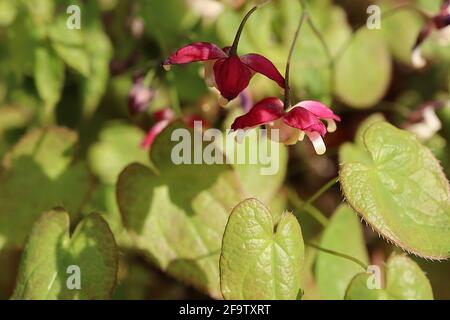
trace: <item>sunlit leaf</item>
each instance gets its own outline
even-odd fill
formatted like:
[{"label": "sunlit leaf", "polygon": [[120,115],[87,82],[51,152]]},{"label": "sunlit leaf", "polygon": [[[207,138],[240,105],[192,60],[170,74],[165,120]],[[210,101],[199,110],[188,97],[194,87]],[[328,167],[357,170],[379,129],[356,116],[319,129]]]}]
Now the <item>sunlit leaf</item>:
[{"label": "sunlit leaf", "polygon": [[185,164],[175,165],[170,153],[178,142],[171,141],[171,134],[176,129],[188,130],[174,124],[165,129],[156,139],[152,146],[150,158],[156,169],[155,170],[140,164],[131,164],[121,174],[117,185],[118,203],[127,227],[134,237],[138,248],[145,253],[146,257],[172,276],[201,290],[217,298],[221,296],[219,285],[219,256],[223,232],[231,209],[241,200],[241,188],[231,168],[226,165]]},{"label": "sunlit leaf", "polygon": [[271,214],[263,204],[255,199],[248,199],[236,206],[231,214],[224,233],[220,263],[221,290],[225,299],[247,299],[251,300],[262,299],[296,299],[300,292],[300,281],[301,270],[303,266],[304,250],[303,240],[300,226],[295,217],[290,213],[284,213],[277,224]]},{"label": "sunlit leaf", "polygon": [[433,300],[433,294],[431,286],[425,274],[416,263],[406,256],[393,254],[389,259],[385,267],[386,271],[384,276],[385,282],[380,289],[374,287],[376,280],[374,277],[382,275],[365,273],[361,273],[355,276],[347,289],[345,299],[348,300]]},{"label": "sunlit leaf", "polygon": [[52,49],[47,47],[41,47],[36,50],[35,57],[36,61],[35,64],[34,75],[37,89],[40,96],[45,102],[47,106],[52,107],[59,101],[64,83],[65,71],[64,64]]},{"label": "sunlit leaf", "polygon": [[74,132],[61,128],[54,127],[46,129],[38,129],[31,131],[21,139],[15,147],[4,157],[0,171],[0,247],[2,247],[1,239],[4,238],[5,244],[18,247],[22,246],[35,220],[44,212],[55,206],[64,206],[76,217],[89,191],[91,182],[87,168],[81,161],[74,161],[74,151],[78,137]]},{"label": "sunlit leaf", "polygon": [[108,184],[115,184],[120,173],[126,166],[134,162],[138,162],[144,164],[148,164],[148,152],[144,149],[140,147],[145,134],[142,130],[136,127],[119,122],[109,123],[100,133],[99,141],[93,145],[90,149],[88,157],[90,166],[95,174],[100,177],[101,181]]},{"label": "sunlit leaf", "polygon": [[368,161],[345,162],[340,171],[340,180],[344,194],[349,204],[379,233],[384,237],[404,249],[420,256],[435,259],[444,259],[450,257],[450,188],[440,165],[429,150],[420,144],[412,134],[396,128],[385,122],[376,122],[365,131],[364,138],[364,147],[369,156]]},{"label": "sunlit leaf", "polygon": [[390,83],[391,75],[391,59],[388,48],[383,39],[380,31],[361,28],[355,35],[351,42],[338,61],[336,67],[336,94],[347,104],[355,108],[368,108],[373,106],[383,98]]},{"label": "sunlit leaf", "polygon": [[[99,214],[93,214],[82,220],[73,233],[69,234],[69,215],[61,209],[47,212],[34,224],[23,254],[16,287],[12,299],[29,299],[33,300],[50,299],[105,299],[109,298],[116,283],[118,264],[118,253],[113,235],[107,224]],[[79,275],[79,283],[76,278]]]}]

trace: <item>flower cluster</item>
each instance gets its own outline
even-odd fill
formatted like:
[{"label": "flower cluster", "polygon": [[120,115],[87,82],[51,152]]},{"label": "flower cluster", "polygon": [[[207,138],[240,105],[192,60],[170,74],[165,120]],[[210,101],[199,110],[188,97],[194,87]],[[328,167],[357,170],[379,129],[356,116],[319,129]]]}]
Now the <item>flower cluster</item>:
[{"label": "flower cluster", "polygon": [[[269,130],[278,129],[278,135],[275,135],[279,142],[289,145],[297,143],[297,141],[302,141],[306,135],[311,141],[317,154],[324,154],[326,149],[323,138],[327,132],[333,132],[337,129],[336,121],[340,121],[340,117],[334,114],[328,107],[317,101],[303,101],[294,106],[289,110],[285,112],[283,103],[279,98],[271,97],[262,100],[258,103],[246,114],[235,119],[232,125],[232,130],[237,130],[241,129],[246,130],[262,125],[266,125]],[[322,119],[328,123],[327,128],[322,121]]]},{"label": "flower cluster", "polygon": [[[320,102],[314,101],[303,101],[291,107],[289,101],[289,74],[287,66],[286,80],[270,60],[261,55],[253,53],[240,56],[237,53],[237,47],[242,29],[251,13],[256,10],[255,6],[245,17],[239,28],[232,46],[221,49],[220,47],[212,43],[204,42],[197,42],[184,46],[171,55],[163,62],[163,66],[166,70],[170,70],[171,66],[197,62],[204,62],[205,80],[208,86],[217,88],[220,93],[219,104],[224,106],[230,101],[234,99],[247,88],[254,74],[259,73],[276,82],[281,88],[285,89],[285,103],[274,97],[266,98],[256,104],[248,110],[246,114],[237,118],[232,125],[232,130],[248,130],[261,125],[265,125],[271,133],[278,129],[277,134],[269,134],[272,140],[289,145],[294,144],[302,140],[306,135],[311,141],[317,154],[324,154],[326,150],[323,138],[327,132],[332,132],[336,130],[336,121],[340,121],[340,117],[334,114],[332,110]],[[296,41],[301,22],[291,49],[291,53]],[[288,65],[292,55],[289,54]],[[322,122],[327,122],[327,126]]]},{"label": "flower cluster", "polygon": [[442,5],[439,13],[431,18],[421,31],[418,36],[415,44],[413,48],[412,58],[412,62],[415,67],[420,68],[424,67],[426,65],[426,61],[422,56],[421,50],[421,46],[425,40],[435,33],[437,37],[442,44],[446,44],[450,43],[450,0],[446,0]]},{"label": "flower cluster", "polygon": [[219,101],[221,105],[225,105],[230,101],[236,98],[243,90],[247,88],[251,79],[255,73],[260,73],[276,82],[280,87],[284,88],[284,78],[270,60],[258,54],[250,54],[239,56],[230,52],[231,47],[227,47],[220,49],[217,45],[206,42],[196,42],[188,45],[178,50],[162,64],[168,71],[171,65],[184,64],[195,62],[204,62],[205,66],[205,80],[207,85],[211,87],[215,87],[219,90],[221,97]]}]

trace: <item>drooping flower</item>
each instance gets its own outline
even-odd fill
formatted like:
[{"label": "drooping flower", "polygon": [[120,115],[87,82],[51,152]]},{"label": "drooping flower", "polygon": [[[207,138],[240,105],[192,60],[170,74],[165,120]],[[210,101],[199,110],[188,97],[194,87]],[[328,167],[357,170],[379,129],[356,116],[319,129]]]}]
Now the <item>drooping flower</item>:
[{"label": "drooping flower", "polygon": [[436,113],[437,110],[444,107],[444,103],[438,101],[434,101],[425,104],[412,113],[408,118],[408,120],[405,126],[405,129],[415,134],[421,141],[426,141],[433,137],[437,132],[441,130],[442,124],[439,118]]},{"label": "drooping flower", "polygon": [[248,54],[239,56],[227,47],[223,49],[214,44],[206,42],[197,42],[188,45],[180,49],[170,56],[163,64],[164,68],[168,71],[172,65],[186,64],[193,62],[203,62],[205,65],[205,80],[208,86],[217,88],[222,96],[219,100],[221,105],[225,105],[231,100],[235,99],[248,86],[251,79],[256,73],[260,73],[276,82],[280,87],[284,88],[284,78],[270,60],[258,54]]},{"label": "drooping flower", "polygon": [[147,109],[151,101],[154,97],[154,91],[149,87],[144,84],[144,77],[140,76],[135,78],[134,83],[128,95],[128,109],[130,114],[133,115],[143,112]]},{"label": "drooping flower", "polygon": [[[336,129],[336,121],[340,121],[340,117],[333,113],[333,111],[322,103],[315,101],[302,101],[285,112],[283,103],[279,98],[271,97],[262,100],[258,103],[247,113],[237,118],[231,126],[232,130],[237,130],[241,129],[246,130],[254,128],[261,125],[265,125],[269,130],[269,136],[275,141],[289,145],[293,144],[303,140],[305,135],[310,139],[317,154],[321,155],[326,152],[326,148],[323,138],[327,132],[334,132]],[[274,129],[278,129],[275,134],[271,133]],[[326,127],[322,121],[328,122]]]},{"label": "drooping flower", "polygon": [[431,18],[424,27],[419,34],[413,49],[412,57],[412,61],[413,65],[417,68],[421,68],[425,66],[426,62],[422,55],[421,46],[425,40],[431,36],[432,34],[436,34],[438,40],[441,44],[445,45],[450,43],[450,0],[446,0],[442,5],[439,13]]},{"label": "drooping flower", "polygon": [[[154,112],[153,116],[154,120],[157,122],[153,125],[147,133],[142,142],[140,146],[144,149],[150,149],[156,137],[169,125],[176,120],[176,116],[172,109],[166,108]],[[194,122],[201,121],[203,127],[208,127],[208,123],[200,116],[195,114],[187,115],[180,118],[186,126],[194,128]]]}]

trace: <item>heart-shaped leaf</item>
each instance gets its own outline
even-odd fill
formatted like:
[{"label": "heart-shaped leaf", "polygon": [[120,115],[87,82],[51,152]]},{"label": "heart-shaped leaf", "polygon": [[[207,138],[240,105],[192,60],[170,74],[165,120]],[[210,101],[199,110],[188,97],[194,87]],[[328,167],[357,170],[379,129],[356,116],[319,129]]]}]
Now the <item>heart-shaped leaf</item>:
[{"label": "heart-shaped leaf", "polygon": [[361,28],[354,36],[349,46],[340,58],[336,66],[336,93],[344,102],[353,107],[358,108],[367,108],[371,107],[379,101],[384,95],[390,82],[391,74],[391,57],[387,46],[379,31],[375,30],[369,30],[365,28]]},{"label": "heart-shaped leaf", "polygon": [[118,265],[118,253],[113,235],[107,224],[99,214],[92,214],[84,219],[77,227],[72,235],[69,234],[69,216],[64,210],[54,210],[46,213],[36,222],[32,229],[23,254],[16,287],[12,299],[40,300],[45,299],[105,299],[109,298],[116,284]]},{"label": "heart-shaped leaf", "polygon": [[364,142],[363,137],[366,130],[374,123],[380,121],[386,121],[385,117],[381,114],[375,113],[366,118],[359,126],[355,134],[355,143],[351,143],[347,142],[342,145],[339,150],[339,157],[340,163],[353,162],[366,162],[370,163],[370,157],[364,147]]},{"label": "heart-shaped leaf", "polygon": [[300,226],[296,218],[290,213],[285,212],[277,223],[269,211],[262,203],[255,199],[248,199],[236,206],[230,216],[224,233],[220,263],[221,290],[225,299],[247,299],[251,300],[260,299],[296,299],[300,292],[301,270],[303,266],[304,252],[304,245]]},{"label": "heart-shaped leaf", "polygon": [[82,162],[74,161],[74,149],[78,139],[77,135],[68,129],[53,127],[53,128],[33,130],[24,136],[9,153],[5,155],[0,168],[0,249],[5,243],[18,248],[22,246],[34,222],[42,213],[55,206],[63,206],[75,215],[77,215],[89,192],[91,181],[87,168]]},{"label": "heart-shaped leaf", "polygon": [[348,202],[376,231],[405,250],[426,258],[437,259],[444,259],[450,257],[450,190],[448,182],[438,162],[427,148],[421,145],[412,134],[396,128],[385,122],[376,122],[365,131],[364,138],[364,148],[370,161],[360,161],[344,163],[340,171],[340,179],[343,191]]},{"label": "heart-shaped leaf", "polygon": [[378,280],[374,278],[382,275],[375,273],[361,273],[355,276],[350,283],[345,296],[345,300],[433,300],[433,295],[432,288],[425,274],[416,263],[406,256],[393,254],[389,259],[386,266],[385,279],[385,284],[380,289],[374,286]]},{"label": "heart-shaped leaf", "polygon": [[[173,276],[217,298],[221,297],[219,285],[219,258],[222,236],[228,216],[234,206],[241,200],[241,188],[234,173],[228,165],[214,164],[175,164],[171,157],[172,152],[179,142],[171,141],[172,132],[177,129],[188,136],[185,141],[189,141],[189,151],[192,156],[192,163],[194,163],[194,156],[199,154],[191,140],[194,135],[193,131],[182,127],[178,124],[173,124],[165,129],[155,140],[152,146],[150,157],[156,169],[155,170],[140,164],[132,164],[121,173],[117,185],[118,204],[126,225],[134,237],[138,248],[142,250],[150,260],[156,263],[159,267]],[[196,138],[201,139],[201,133],[195,132]]]},{"label": "heart-shaped leaf", "polygon": [[[360,222],[356,214],[347,205],[341,205],[333,215],[321,238],[320,247],[328,249],[354,257],[367,264],[368,262],[368,257],[365,245]],[[363,271],[360,266],[353,262],[324,252],[319,251],[317,254],[315,273],[321,296],[324,299],[336,300],[344,298],[347,287],[352,278],[357,274]]]}]

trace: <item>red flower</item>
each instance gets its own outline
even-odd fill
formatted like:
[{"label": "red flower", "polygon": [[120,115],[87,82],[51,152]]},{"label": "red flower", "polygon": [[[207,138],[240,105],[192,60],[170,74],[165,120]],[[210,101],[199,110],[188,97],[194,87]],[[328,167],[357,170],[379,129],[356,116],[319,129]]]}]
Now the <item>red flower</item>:
[{"label": "red flower", "polygon": [[438,14],[431,18],[421,31],[419,34],[415,44],[413,48],[412,61],[414,66],[418,68],[424,67],[426,63],[425,59],[422,56],[420,48],[421,45],[433,32],[438,31],[438,37],[443,44],[447,44],[450,43],[450,0],[446,0],[442,5],[439,14]]},{"label": "red flower", "polygon": [[205,62],[205,80],[208,86],[215,87],[218,89],[222,97],[220,100],[221,105],[224,105],[235,98],[248,86],[251,79],[255,73],[260,73],[273,80],[281,87],[284,88],[284,78],[269,59],[257,54],[249,54],[241,56],[230,54],[229,47],[221,49],[214,44],[205,42],[198,42],[186,46],[178,50],[163,63],[164,69],[169,70],[171,65],[184,64],[194,62]]},{"label": "red flower", "polygon": [[[231,129],[236,130],[242,129],[247,130],[262,125],[266,125],[269,129],[271,139],[290,145],[302,140],[306,134],[313,144],[317,154],[325,154],[326,148],[323,139],[327,131],[333,133],[336,129],[336,121],[340,121],[340,117],[334,114],[333,111],[321,103],[316,101],[303,101],[294,106],[288,111],[284,111],[283,103],[279,98],[271,97],[263,100],[258,103],[246,114],[235,119]],[[274,135],[273,129],[278,129],[278,136]],[[322,120],[328,122],[328,127],[325,126]]]}]

